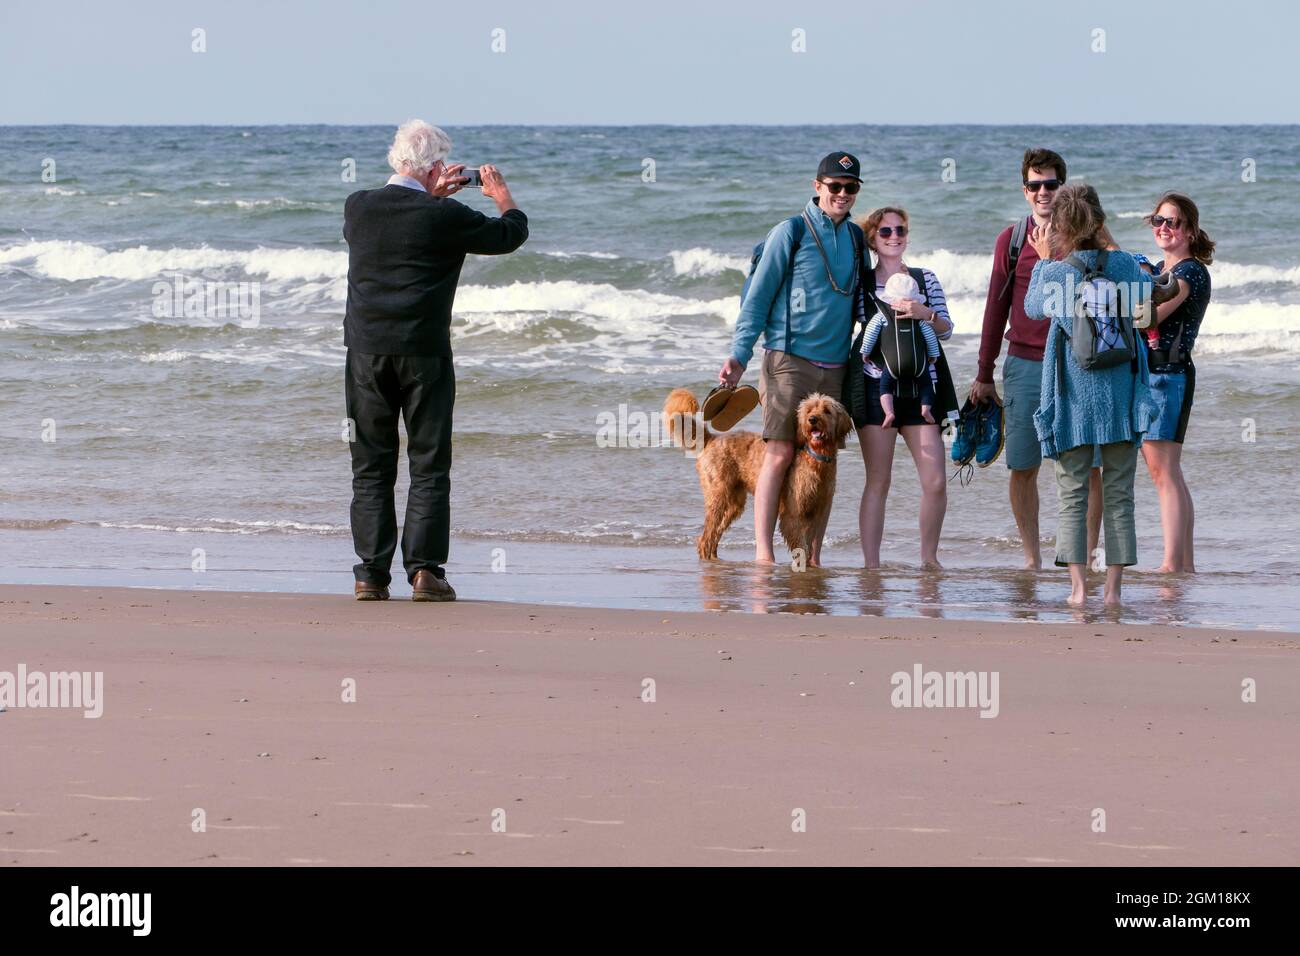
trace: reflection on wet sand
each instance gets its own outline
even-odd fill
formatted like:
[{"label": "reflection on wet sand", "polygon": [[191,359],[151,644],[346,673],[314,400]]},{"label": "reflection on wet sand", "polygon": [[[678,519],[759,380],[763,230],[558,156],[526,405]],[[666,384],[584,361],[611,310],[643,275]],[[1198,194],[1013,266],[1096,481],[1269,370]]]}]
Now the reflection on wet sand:
[{"label": "reflection on wet sand", "polygon": [[[922,616],[936,619],[989,618],[1047,622],[1056,621],[1187,624],[1205,592],[1233,587],[1235,582],[1203,574],[1193,580],[1188,576],[1136,574],[1126,578],[1121,608],[1112,610],[1102,605],[1102,576],[1089,576],[1088,603],[1082,610],[1069,607],[1065,601],[1070,585],[1063,569],[1049,568],[1036,572],[1013,568],[959,567],[928,571],[900,563],[873,570],[844,566],[796,571],[786,564],[756,565],[747,561],[718,560],[698,564],[700,606],[706,609],[757,613],[850,614],[879,617]],[[1236,624],[1244,618],[1225,614],[1224,624]]]},{"label": "reflection on wet sand", "polygon": [[859,607],[859,614],[873,616],[883,616],[886,608],[885,585],[881,570],[873,568],[867,568],[858,572],[858,584],[862,602]]},{"label": "reflection on wet sand", "polygon": [[1038,620],[1039,616],[1037,606],[1038,572],[1020,570],[1011,572],[1008,576],[1008,607],[1013,618],[1019,620]]},{"label": "reflection on wet sand", "polygon": [[945,616],[940,601],[940,579],[943,571],[935,570],[926,570],[919,573],[916,583],[917,612],[923,616],[936,619],[941,619]]},{"label": "reflection on wet sand", "polygon": [[830,599],[832,572],[817,567],[798,572],[785,565],[740,564],[721,561],[701,562],[700,582],[703,608],[710,610],[742,610],[754,613],[793,613],[826,614],[830,612],[825,602]]}]

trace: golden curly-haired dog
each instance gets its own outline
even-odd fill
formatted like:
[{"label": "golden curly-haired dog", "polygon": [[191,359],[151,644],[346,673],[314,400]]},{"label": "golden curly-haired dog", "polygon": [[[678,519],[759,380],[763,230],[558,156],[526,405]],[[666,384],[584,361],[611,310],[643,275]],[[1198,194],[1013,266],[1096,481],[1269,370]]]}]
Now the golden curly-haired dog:
[{"label": "golden curly-haired dog", "polygon": [[[748,496],[753,494],[766,447],[760,435],[748,431],[720,435],[710,432],[698,418],[699,403],[687,389],[674,389],[667,398],[663,412],[664,422],[675,444],[697,452],[696,466],[705,502],[705,525],[696,545],[700,558],[715,560],[721,535],[743,513]],[[800,549],[809,556],[815,529],[823,527],[834,496],[837,449],[845,447],[845,439],[853,424],[842,404],[823,394],[815,393],[803,399],[797,410],[796,453],[781,490],[778,517],[780,531],[789,550]]]}]

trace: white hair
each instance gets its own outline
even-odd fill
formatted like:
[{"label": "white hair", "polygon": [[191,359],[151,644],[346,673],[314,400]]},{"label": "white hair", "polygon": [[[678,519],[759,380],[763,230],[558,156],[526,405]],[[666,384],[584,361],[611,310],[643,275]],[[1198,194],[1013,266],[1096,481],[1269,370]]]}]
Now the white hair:
[{"label": "white hair", "polygon": [[402,124],[397,131],[387,156],[388,163],[395,173],[419,176],[427,174],[437,162],[445,159],[451,151],[451,140],[443,130],[419,119],[412,119]]}]

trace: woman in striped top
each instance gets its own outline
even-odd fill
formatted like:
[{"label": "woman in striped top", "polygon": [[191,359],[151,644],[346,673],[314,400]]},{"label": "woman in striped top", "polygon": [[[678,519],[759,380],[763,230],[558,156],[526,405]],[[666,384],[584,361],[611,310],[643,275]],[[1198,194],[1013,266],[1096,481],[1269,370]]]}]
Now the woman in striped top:
[{"label": "woman in striped top", "polygon": [[[945,449],[939,424],[925,421],[917,398],[896,397],[893,427],[883,428],[884,414],[880,401],[880,367],[865,357],[867,423],[857,431],[866,467],[866,482],[860,507],[859,524],[865,567],[879,568],[885,513],[897,436],[901,434],[913,458],[922,490],[920,513],[921,561],[925,568],[941,568],[937,552],[946,506]],[[876,295],[883,295],[885,284],[892,275],[908,272],[902,259],[908,244],[908,217],[904,208],[884,207],[871,212],[861,223],[866,241],[863,281],[874,282]],[[953,329],[942,287],[933,272],[923,269],[925,302],[908,302],[896,310],[896,315],[929,323],[940,340],[949,339]],[[937,385],[937,374],[932,363],[929,370]],[[876,258],[873,277],[871,256],[874,251]]]}]

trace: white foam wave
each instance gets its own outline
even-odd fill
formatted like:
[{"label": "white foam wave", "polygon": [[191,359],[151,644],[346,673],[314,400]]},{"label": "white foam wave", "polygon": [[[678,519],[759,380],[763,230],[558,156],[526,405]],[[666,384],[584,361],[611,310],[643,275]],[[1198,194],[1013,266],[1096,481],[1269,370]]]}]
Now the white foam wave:
[{"label": "white foam wave", "polygon": [[1147,213],[1142,211],[1125,211],[1117,214],[1117,218],[1122,219],[1132,219],[1141,218],[1147,215]]},{"label": "white foam wave", "polygon": [[143,280],[158,277],[169,272],[200,272],[206,270],[238,270],[273,281],[344,278],[347,270],[346,252],[297,247],[283,248],[260,247],[250,250],[227,250],[204,247],[155,249],[144,246],[112,251],[84,242],[58,240],[54,241],[32,241],[0,250],[0,264],[31,263],[37,273],[56,280],[71,281],[104,278]]},{"label": "white foam wave", "polygon": [[907,255],[905,262],[911,266],[922,266],[934,272],[943,287],[946,297],[965,295],[977,295],[982,296],[986,293],[992,268],[993,258],[991,254],[977,254],[959,253],[941,248],[936,250]]},{"label": "white foam wave", "polygon": [[[957,253],[942,249],[907,255],[909,264],[923,266],[936,273],[948,297],[962,294],[985,296],[992,268],[992,254]],[[1279,284],[1300,287],[1300,266],[1280,266],[1256,264],[1243,264],[1220,261],[1208,267],[1211,274],[1212,286],[1216,291],[1258,284]],[[1153,262],[1158,260],[1158,250],[1153,250]]]},{"label": "white foam wave", "polygon": [[1229,262],[1217,262],[1207,268],[1211,275],[1212,288],[1218,289],[1238,287],[1247,285],[1276,283],[1300,286],[1300,266],[1293,267],[1233,263]]},{"label": "white foam wave", "polygon": [[673,264],[674,274],[679,276],[700,277],[720,274],[728,270],[737,271],[743,275],[747,273],[749,268],[749,260],[743,257],[722,254],[705,247],[693,247],[686,250],[674,250],[669,253]]},{"label": "white foam wave", "polygon": [[86,195],[85,190],[79,189],[73,189],[56,185],[47,187],[44,191],[45,195],[73,196],[80,195]]},{"label": "white foam wave", "polygon": [[455,310],[458,314],[492,313],[518,316],[523,313],[576,313],[610,320],[640,320],[655,319],[670,315],[714,315],[733,322],[739,307],[739,296],[708,300],[694,299],[636,289],[624,290],[609,284],[582,283],[570,280],[539,282],[516,282],[506,287],[466,286],[457,291]]},{"label": "white foam wave", "polygon": [[596,251],[590,252],[573,252],[555,250],[551,251],[545,251],[541,254],[552,257],[564,259],[579,258],[589,258],[605,260],[615,260],[620,258],[617,254]]},{"label": "white foam wave", "polygon": [[1220,304],[1212,302],[1207,311],[1195,344],[1196,354],[1231,354],[1263,351],[1276,354],[1300,352],[1300,332],[1292,331],[1300,328],[1300,305],[1279,305],[1258,300],[1241,304]]},{"label": "white foam wave", "polygon": [[232,206],[237,208],[246,209],[268,207],[314,209],[327,210],[333,208],[330,204],[325,203],[291,199],[277,196],[272,198],[254,199],[221,199],[217,200],[201,199],[193,199],[192,204],[200,206]]},{"label": "white foam wave", "polygon": [[272,521],[241,521],[230,519],[211,518],[203,519],[204,523],[192,526],[151,523],[116,522],[95,521],[86,523],[98,527],[131,530],[141,530],[183,533],[263,534],[268,532],[322,534],[343,534],[349,531],[348,526],[299,522],[283,519]]}]

